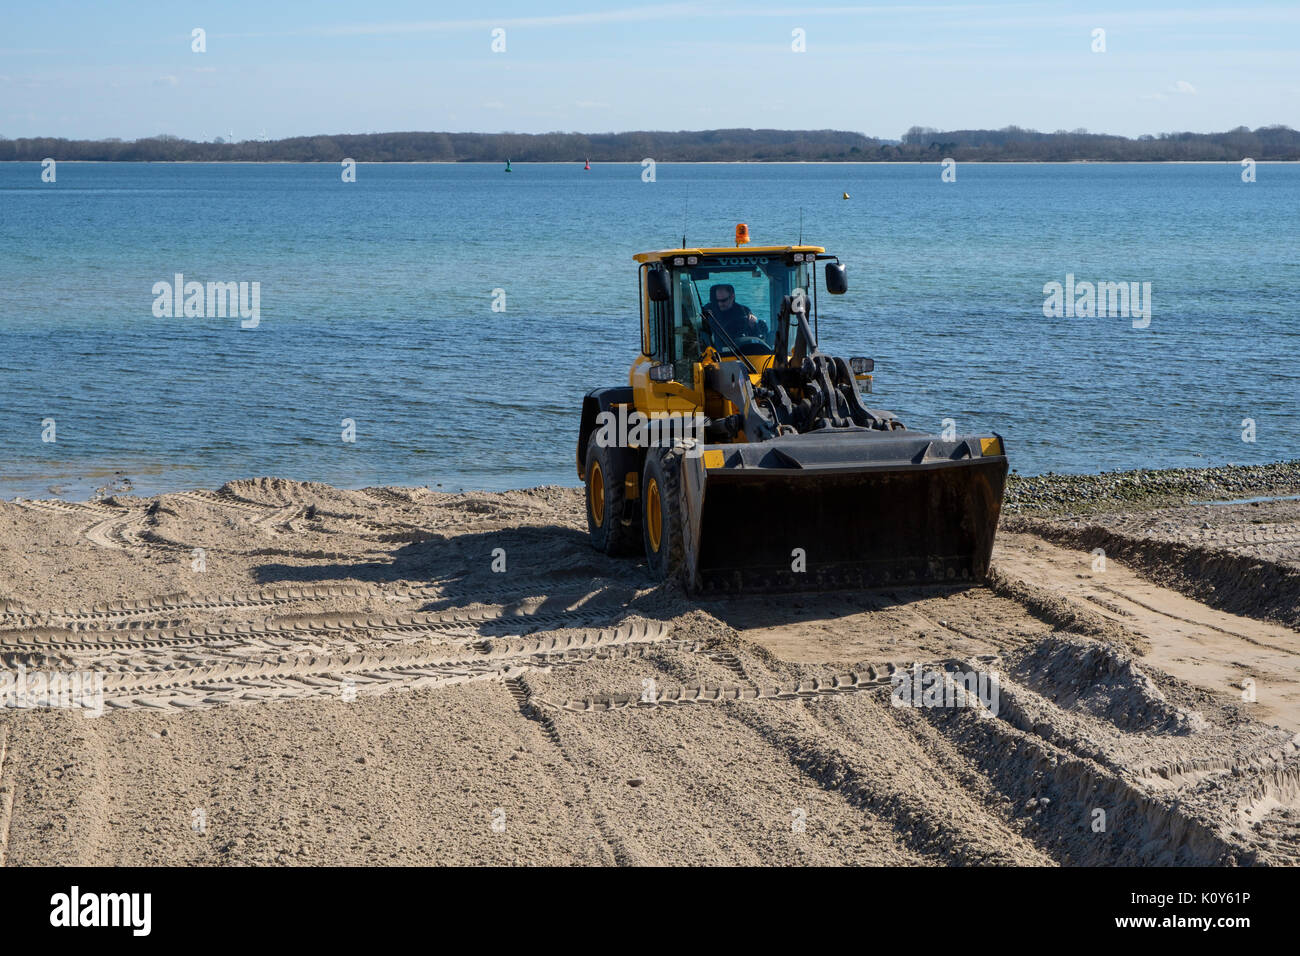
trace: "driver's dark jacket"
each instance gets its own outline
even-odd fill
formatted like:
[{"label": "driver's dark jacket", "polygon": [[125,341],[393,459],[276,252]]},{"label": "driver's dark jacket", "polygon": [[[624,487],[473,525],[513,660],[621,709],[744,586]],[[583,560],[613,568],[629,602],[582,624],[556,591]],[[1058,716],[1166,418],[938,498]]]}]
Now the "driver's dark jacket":
[{"label": "driver's dark jacket", "polygon": [[759,327],[757,321],[751,326],[748,320],[749,310],[734,300],[732,306],[725,310],[712,301],[705,307],[714,317],[716,322],[730,335],[734,338],[743,335],[753,336],[759,334]]}]

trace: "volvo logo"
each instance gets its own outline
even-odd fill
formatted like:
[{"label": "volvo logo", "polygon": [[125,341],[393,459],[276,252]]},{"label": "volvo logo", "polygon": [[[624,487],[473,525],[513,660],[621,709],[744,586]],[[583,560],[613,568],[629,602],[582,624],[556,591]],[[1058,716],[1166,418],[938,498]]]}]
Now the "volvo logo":
[{"label": "volvo logo", "polygon": [[720,257],[719,262],[724,265],[760,265],[765,264],[769,261],[768,257]]}]

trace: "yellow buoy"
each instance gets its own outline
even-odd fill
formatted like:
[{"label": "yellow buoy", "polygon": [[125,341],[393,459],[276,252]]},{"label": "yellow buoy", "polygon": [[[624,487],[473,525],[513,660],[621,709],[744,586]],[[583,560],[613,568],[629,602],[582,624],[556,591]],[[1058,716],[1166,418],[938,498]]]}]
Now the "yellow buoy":
[{"label": "yellow buoy", "polygon": [[844,192],[842,196],[843,199],[846,200],[850,199],[850,194],[846,192]]}]

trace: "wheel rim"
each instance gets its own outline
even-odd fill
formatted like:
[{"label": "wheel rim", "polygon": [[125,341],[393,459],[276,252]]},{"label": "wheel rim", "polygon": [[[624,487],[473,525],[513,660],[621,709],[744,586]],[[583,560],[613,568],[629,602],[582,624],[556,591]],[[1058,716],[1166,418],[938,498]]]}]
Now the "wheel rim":
[{"label": "wheel rim", "polygon": [[598,461],[594,461],[592,465],[590,483],[590,504],[591,516],[595,525],[598,529],[603,526],[605,503],[605,493],[602,470]]},{"label": "wheel rim", "polygon": [[662,512],[659,488],[656,480],[652,478],[649,483],[646,492],[647,526],[652,551],[659,552],[662,536]]}]

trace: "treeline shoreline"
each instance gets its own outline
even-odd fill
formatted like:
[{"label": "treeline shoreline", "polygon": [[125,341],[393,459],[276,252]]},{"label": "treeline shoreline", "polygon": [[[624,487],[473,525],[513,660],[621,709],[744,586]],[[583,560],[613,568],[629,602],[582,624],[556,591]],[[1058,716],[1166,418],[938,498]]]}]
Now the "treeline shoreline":
[{"label": "treeline shoreline", "polygon": [[[1171,160],[1155,161],[1133,160],[974,160],[962,161],[977,164],[999,165],[1140,165],[1156,163],[1167,165],[1222,165],[1226,162],[1236,164],[1237,160]],[[152,164],[185,165],[204,165],[222,163],[233,165],[338,165],[336,160],[305,160],[277,159],[273,160],[148,160],[140,161]],[[689,165],[760,165],[765,163],[791,165],[850,165],[869,162],[864,160],[841,161],[797,160],[664,160],[664,164]],[[417,165],[500,166],[501,162],[470,160],[453,162],[430,160],[376,161],[358,160],[358,165],[372,162],[382,165]],[[512,166],[583,165],[583,159],[572,161],[512,161]],[[900,165],[939,164],[939,159],[871,161],[874,165]],[[73,160],[60,160],[69,164],[92,164],[122,162],[118,160]],[[1300,163],[1300,159],[1266,160],[1257,163],[1279,165]],[[612,160],[601,165],[641,165],[630,161]],[[30,163],[34,160],[0,160],[0,163]]]},{"label": "treeline shoreline", "polygon": [[271,140],[197,142],[166,135],[133,140],[75,140],[45,137],[9,139],[0,136],[0,161],[175,162],[338,162],[347,158],[358,162],[519,163],[637,163],[649,158],[659,162],[856,162],[1039,162],[1239,162],[1247,157],[1258,162],[1300,161],[1300,132],[1285,126],[1241,127],[1222,133],[1171,133],[1133,138],[1076,130],[1045,133],[1013,126],[998,130],[941,130],[914,126],[899,140],[884,140],[853,132],[738,129],[666,132],[514,134],[411,132],[324,135]]}]

